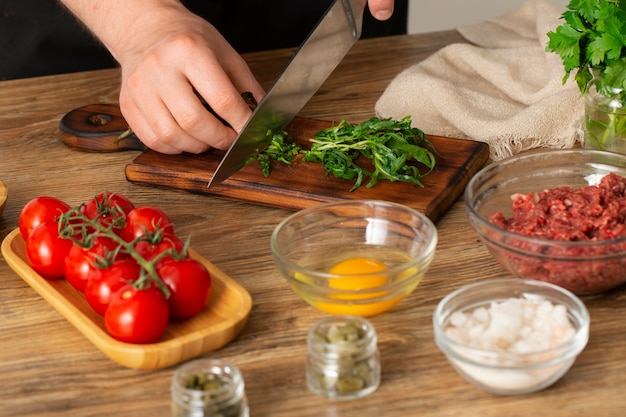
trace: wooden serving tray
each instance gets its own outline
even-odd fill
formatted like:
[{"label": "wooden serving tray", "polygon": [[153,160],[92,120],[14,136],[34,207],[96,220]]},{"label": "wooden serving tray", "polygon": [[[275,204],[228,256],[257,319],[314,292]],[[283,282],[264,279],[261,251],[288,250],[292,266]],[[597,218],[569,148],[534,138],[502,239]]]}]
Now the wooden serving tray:
[{"label": "wooden serving tray", "polygon": [[210,271],[212,278],[212,294],[208,305],[203,312],[189,319],[170,323],[160,342],[149,344],[131,344],[118,341],[107,334],[103,318],[91,309],[83,295],[72,287],[66,280],[48,280],[40,276],[29,266],[25,251],[25,244],[18,229],[14,229],[2,242],[1,251],[9,266],[25,281],[44,298],[100,350],[111,359],[121,365],[131,368],[142,369],[167,367],[220,348],[236,337],[243,328],[248,318],[252,305],[251,296],[244,288],[211,263],[190,249],[190,256],[201,262]]}]

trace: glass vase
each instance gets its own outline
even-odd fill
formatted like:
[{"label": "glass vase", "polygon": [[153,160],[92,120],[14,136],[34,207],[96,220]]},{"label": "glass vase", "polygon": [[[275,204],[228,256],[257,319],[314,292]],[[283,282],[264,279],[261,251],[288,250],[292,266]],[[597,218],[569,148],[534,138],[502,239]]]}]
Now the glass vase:
[{"label": "glass vase", "polygon": [[591,85],[585,95],[585,121],[584,144],[585,148],[611,151],[626,154],[626,92],[620,88],[612,88],[605,90],[604,94],[600,94],[596,89],[595,85]]}]

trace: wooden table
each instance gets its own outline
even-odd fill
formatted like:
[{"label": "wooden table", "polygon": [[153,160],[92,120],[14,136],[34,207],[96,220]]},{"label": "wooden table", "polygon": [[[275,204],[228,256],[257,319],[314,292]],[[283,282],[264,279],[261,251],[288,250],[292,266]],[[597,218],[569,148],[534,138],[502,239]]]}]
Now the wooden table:
[{"label": "wooden table", "polygon": [[[374,394],[354,402],[331,402],[307,391],[304,375],[306,331],[322,314],[300,301],[274,267],[269,245],[271,231],[289,211],[182,192],[130,184],[124,177],[124,167],[137,153],[92,154],[72,151],[61,143],[57,126],[62,115],[71,109],[91,103],[117,102],[119,73],[115,69],[102,71],[0,82],[0,178],[9,189],[8,203],[0,220],[0,239],[16,227],[21,207],[34,196],[53,195],[74,205],[104,190],[123,193],[139,204],[156,204],[170,214],[182,236],[191,235],[194,248],[245,287],[254,299],[249,321],[240,335],[228,345],[205,356],[228,360],[239,366],[244,376],[252,416],[456,416],[622,416],[626,409],[626,294],[623,289],[584,299],[592,316],[590,342],[571,370],[555,385],[536,394],[514,397],[493,396],[467,383],[453,370],[434,344],[431,322],[433,309],[442,297],[462,284],[508,275],[485,250],[466,220],[463,204],[460,200],[437,222],[440,238],[435,261],[417,291],[393,310],[371,319],[378,331],[383,370],[382,384]],[[169,384],[175,367],[158,370],[126,369],[108,359],[0,259],[0,416],[123,416],[168,417],[170,404]],[[455,31],[360,41],[299,115],[333,121],[342,117],[356,122],[372,116],[375,101],[397,73],[443,46],[463,39]],[[290,49],[245,55],[263,85],[268,86],[291,55]]]}]

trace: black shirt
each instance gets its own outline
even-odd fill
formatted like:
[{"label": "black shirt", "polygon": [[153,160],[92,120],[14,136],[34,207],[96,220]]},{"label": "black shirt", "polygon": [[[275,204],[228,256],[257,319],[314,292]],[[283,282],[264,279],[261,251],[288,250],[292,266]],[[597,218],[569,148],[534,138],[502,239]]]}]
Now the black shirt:
[{"label": "black shirt", "polygon": [[[108,52],[71,13],[55,0],[1,0],[0,5],[0,79],[11,79],[114,67],[116,63]],[[184,5],[213,24],[239,53],[288,47],[296,47],[301,44],[333,0],[182,0]],[[375,20],[366,9],[364,20],[362,38],[400,34],[406,33],[408,0],[396,0],[394,15],[390,20],[383,22]]]}]

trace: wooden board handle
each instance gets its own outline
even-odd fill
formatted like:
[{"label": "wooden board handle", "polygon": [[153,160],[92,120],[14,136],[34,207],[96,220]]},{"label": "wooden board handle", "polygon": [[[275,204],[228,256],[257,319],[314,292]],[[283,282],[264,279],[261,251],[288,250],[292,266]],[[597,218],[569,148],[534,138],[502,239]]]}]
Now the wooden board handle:
[{"label": "wooden board handle", "polygon": [[133,133],[118,141],[119,136],[130,128],[122,115],[119,106],[114,104],[91,104],[72,110],[61,119],[59,126],[62,141],[68,146],[73,149],[88,152],[113,152],[129,150],[146,150],[145,146]]}]

